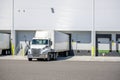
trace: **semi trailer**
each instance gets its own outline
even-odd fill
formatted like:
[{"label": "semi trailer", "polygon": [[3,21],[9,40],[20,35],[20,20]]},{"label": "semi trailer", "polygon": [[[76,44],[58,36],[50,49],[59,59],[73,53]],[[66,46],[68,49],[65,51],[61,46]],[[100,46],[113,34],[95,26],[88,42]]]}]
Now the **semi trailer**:
[{"label": "semi trailer", "polygon": [[28,51],[28,60],[31,61],[33,60],[31,59],[35,59],[40,60],[38,59],[42,58],[48,61],[52,59],[56,60],[59,54],[59,53],[63,53],[66,57],[68,55],[69,49],[69,35],[66,34],[62,32],[56,31],[36,31],[35,35],[32,40],[30,46],[30,47]]},{"label": "semi trailer", "polygon": [[0,33],[0,55],[3,55],[10,54],[10,34]]}]

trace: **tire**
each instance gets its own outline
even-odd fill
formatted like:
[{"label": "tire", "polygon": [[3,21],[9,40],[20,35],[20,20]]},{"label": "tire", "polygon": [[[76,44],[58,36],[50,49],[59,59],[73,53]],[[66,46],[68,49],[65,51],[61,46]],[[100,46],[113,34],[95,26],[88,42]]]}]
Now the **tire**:
[{"label": "tire", "polygon": [[6,55],[6,50],[2,50],[2,54],[0,55]]},{"label": "tire", "polygon": [[47,57],[47,61],[50,61],[51,60],[50,55],[48,52]]},{"label": "tire", "polygon": [[2,50],[0,50],[0,55],[2,55]]},{"label": "tire", "polygon": [[68,52],[66,50],[65,55],[65,57],[68,57]]},{"label": "tire", "polygon": [[40,61],[40,58],[37,58],[37,61]]},{"label": "tire", "polygon": [[54,60],[57,60],[57,53],[54,53]]},{"label": "tire", "polygon": [[32,58],[28,58],[28,61],[32,61]]}]

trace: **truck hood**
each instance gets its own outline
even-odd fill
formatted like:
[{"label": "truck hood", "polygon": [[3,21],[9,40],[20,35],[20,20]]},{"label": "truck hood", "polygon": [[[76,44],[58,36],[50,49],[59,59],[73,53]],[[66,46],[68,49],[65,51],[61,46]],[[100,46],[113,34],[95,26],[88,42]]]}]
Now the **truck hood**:
[{"label": "truck hood", "polygon": [[40,49],[42,49],[46,47],[46,45],[31,45],[31,48]]}]

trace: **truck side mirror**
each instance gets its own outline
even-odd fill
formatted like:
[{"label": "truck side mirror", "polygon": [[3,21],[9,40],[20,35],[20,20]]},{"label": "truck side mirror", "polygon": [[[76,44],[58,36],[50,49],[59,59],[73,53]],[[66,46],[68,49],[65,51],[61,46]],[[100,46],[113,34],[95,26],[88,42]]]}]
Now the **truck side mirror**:
[{"label": "truck side mirror", "polygon": [[30,46],[30,41],[28,43]]},{"label": "truck side mirror", "polygon": [[52,41],[50,41],[50,46],[52,46]]}]

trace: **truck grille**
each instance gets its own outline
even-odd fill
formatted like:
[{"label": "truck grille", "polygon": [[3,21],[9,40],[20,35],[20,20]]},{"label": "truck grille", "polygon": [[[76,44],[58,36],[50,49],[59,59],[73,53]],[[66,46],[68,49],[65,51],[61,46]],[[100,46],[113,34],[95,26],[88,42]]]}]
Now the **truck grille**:
[{"label": "truck grille", "polygon": [[40,53],[40,49],[32,49],[32,53],[33,57],[39,57]]}]

